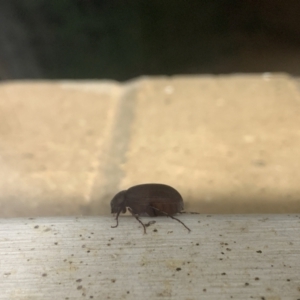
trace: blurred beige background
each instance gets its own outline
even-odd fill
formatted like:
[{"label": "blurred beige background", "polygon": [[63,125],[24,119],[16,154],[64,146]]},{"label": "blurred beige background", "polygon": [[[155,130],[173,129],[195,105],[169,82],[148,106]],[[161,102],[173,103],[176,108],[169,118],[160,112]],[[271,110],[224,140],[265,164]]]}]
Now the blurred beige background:
[{"label": "blurred beige background", "polygon": [[299,81],[287,75],[266,73],[254,75],[210,76],[143,77],[123,84],[111,81],[69,81],[3,82],[0,86],[0,217],[66,215],[85,215],[110,214],[109,203],[114,194],[133,185],[148,182],[159,182],[171,185],[180,191],[186,203],[186,210],[208,213],[300,212],[300,117],[300,106]]}]

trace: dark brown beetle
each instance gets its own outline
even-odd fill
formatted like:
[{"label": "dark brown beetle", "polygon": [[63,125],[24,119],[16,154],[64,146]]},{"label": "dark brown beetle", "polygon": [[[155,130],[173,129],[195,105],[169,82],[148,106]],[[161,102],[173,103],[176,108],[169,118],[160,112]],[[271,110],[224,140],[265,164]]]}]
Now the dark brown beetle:
[{"label": "dark brown beetle", "polygon": [[126,190],[117,193],[111,201],[111,213],[117,213],[116,218],[117,224],[111,228],[116,228],[118,225],[118,219],[121,212],[126,214],[126,209],[141,223],[144,229],[144,233],[146,233],[146,227],[139,218],[140,215],[147,215],[153,217],[165,215],[180,222],[184,227],[191,231],[183,222],[173,216],[174,214],[179,213],[183,210],[183,199],[177,190],[167,185],[150,183],[148,184],[143,184],[134,186]]}]

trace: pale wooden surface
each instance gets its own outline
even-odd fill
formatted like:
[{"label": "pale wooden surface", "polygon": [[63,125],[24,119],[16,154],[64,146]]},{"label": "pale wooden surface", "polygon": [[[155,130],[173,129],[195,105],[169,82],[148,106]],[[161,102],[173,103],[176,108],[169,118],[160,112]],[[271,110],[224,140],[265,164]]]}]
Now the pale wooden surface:
[{"label": "pale wooden surface", "polygon": [[[0,289],[0,299],[267,299],[300,299],[300,215],[182,215],[178,217],[192,229],[190,235],[181,224],[167,218],[155,218],[156,223],[147,228],[149,232],[144,236],[141,226],[131,217],[121,217],[119,228],[113,229],[109,227],[115,223],[112,217],[5,219],[0,219],[0,270],[1,274]],[[146,222],[153,219],[142,218]]]}]

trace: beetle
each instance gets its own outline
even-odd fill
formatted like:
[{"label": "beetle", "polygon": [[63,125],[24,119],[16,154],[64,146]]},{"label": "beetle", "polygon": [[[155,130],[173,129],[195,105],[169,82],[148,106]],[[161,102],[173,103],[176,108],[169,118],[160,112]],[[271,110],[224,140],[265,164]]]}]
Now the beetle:
[{"label": "beetle", "polygon": [[124,213],[128,210],[144,228],[144,233],[146,233],[146,227],[139,218],[139,216],[146,215],[153,217],[160,216],[166,216],[178,221],[190,232],[191,230],[181,221],[173,216],[177,213],[179,213],[184,209],[183,200],[179,192],[172,187],[164,184],[152,183],[147,183],[134,186],[126,190],[121,191],[115,195],[111,201],[111,213],[116,215],[117,224],[110,227],[114,228],[118,227],[118,219],[121,212]]}]

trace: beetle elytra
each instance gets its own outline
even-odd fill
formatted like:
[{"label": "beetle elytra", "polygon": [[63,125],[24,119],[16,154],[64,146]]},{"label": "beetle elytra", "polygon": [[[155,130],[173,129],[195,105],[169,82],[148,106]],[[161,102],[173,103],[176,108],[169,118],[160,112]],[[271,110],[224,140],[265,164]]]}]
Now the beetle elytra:
[{"label": "beetle elytra", "polygon": [[142,215],[147,215],[152,217],[161,216],[166,216],[178,221],[190,232],[191,230],[181,221],[173,216],[177,213],[180,213],[183,209],[183,200],[178,191],[168,185],[153,183],[137,185],[116,194],[111,201],[111,213],[116,213],[116,218],[117,224],[111,228],[114,228],[118,227],[118,219],[121,212],[124,213],[128,210],[144,228],[144,233],[146,233],[146,227],[138,217]]}]

